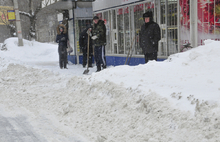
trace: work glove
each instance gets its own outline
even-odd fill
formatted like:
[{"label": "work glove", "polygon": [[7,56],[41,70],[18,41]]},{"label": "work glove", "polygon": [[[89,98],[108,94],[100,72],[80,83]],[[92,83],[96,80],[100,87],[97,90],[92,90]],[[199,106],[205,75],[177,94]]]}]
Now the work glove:
[{"label": "work glove", "polygon": [[98,38],[96,35],[94,36],[90,37],[94,40]]},{"label": "work glove", "polygon": [[61,41],[65,41],[65,39],[67,38],[63,37],[62,36]]},{"label": "work glove", "polygon": [[91,36],[92,36],[90,29],[88,29],[87,32],[88,35]]}]

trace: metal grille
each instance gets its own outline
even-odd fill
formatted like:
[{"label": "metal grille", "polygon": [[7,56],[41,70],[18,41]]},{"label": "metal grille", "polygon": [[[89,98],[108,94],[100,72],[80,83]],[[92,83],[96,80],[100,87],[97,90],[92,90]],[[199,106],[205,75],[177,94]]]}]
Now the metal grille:
[{"label": "metal grille", "polygon": [[162,36],[159,47],[159,56],[168,56],[170,55],[178,52],[178,28],[177,23],[178,19],[177,6],[177,0],[161,0],[160,19],[160,24]]}]

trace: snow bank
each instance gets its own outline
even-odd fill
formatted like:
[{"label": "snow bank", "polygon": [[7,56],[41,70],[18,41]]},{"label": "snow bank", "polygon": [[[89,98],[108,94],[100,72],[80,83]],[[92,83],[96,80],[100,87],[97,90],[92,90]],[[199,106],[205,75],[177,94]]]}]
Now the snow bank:
[{"label": "snow bank", "polygon": [[219,82],[220,78],[219,72],[220,68],[220,41],[212,41],[208,40],[204,46],[200,46],[186,52],[175,54],[170,56],[167,60],[163,62],[159,62],[151,61],[147,64],[140,65],[132,67],[128,66],[119,66],[105,70],[99,73],[93,74],[88,80],[91,84],[95,81],[99,80],[99,81],[103,82],[107,81],[114,82],[119,85],[123,85],[123,87],[141,90],[147,92],[152,90],[161,96],[166,98],[172,103],[173,107],[181,110],[190,111],[194,114],[195,106],[195,101],[203,102],[204,101],[214,101],[220,104],[220,86]]},{"label": "snow bank", "polygon": [[[53,115],[62,123],[67,126],[72,130],[87,138],[91,142],[100,142],[104,141],[109,142],[115,142],[124,141],[128,142],[139,141],[147,141],[151,142],[162,141],[188,141],[203,142],[218,141],[219,139],[220,127],[220,112],[218,104],[211,104],[207,102],[196,103],[195,117],[189,112],[181,111],[172,107],[169,101],[152,91],[133,90],[132,88],[127,89],[122,86],[108,81],[103,82],[95,81],[90,85],[83,77],[74,77],[70,79],[61,77],[60,75],[51,73],[50,71],[24,67],[20,65],[10,64],[7,69],[0,72],[0,94],[1,98],[0,103],[5,105],[12,109],[15,108],[24,107],[38,115],[43,114]],[[66,135],[71,135],[67,130]]]},{"label": "snow bank", "polygon": [[[219,82],[220,78],[219,74],[220,66],[220,42],[207,40],[206,45],[195,48],[186,52],[172,55],[165,62],[158,62],[152,61],[146,64],[135,66],[120,66],[108,68],[100,72],[84,76],[76,74],[78,67],[73,67],[74,71],[69,69],[68,76],[64,75],[67,71],[58,69],[58,65],[54,65],[53,71],[48,70],[47,66],[36,68],[36,65],[42,64],[45,60],[57,63],[58,58],[56,45],[44,44],[26,41],[24,47],[17,47],[15,39],[10,39],[7,41],[8,51],[0,52],[0,103],[12,110],[16,108],[25,108],[37,115],[52,116],[69,129],[62,129],[64,135],[69,136],[76,132],[86,138],[90,142],[141,142],[145,141],[152,142],[165,141],[177,142],[175,141],[214,142],[219,141],[220,137],[220,86]],[[42,133],[47,132],[42,128]],[[55,58],[54,62],[51,58]]]},{"label": "snow bank", "polygon": [[58,58],[58,54],[57,45],[50,44],[46,43],[42,43],[34,41],[30,41],[23,39],[24,46],[17,46],[18,44],[18,39],[16,38],[9,38],[4,41],[8,50],[0,57],[4,58],[9,59],[9,61],[13,63],[16,62],[21,64],[22,63],[26,63],[26,64],[31,62],[33,64],[35,61],[36,63],[44,61],[45,62],[57,62]]}]

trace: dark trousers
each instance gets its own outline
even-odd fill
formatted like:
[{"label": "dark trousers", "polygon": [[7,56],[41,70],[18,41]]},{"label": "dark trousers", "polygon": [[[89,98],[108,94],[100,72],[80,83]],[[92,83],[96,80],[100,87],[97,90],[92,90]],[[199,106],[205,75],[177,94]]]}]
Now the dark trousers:
[{"label": "dark trousers", "polygon": [[157,62],[157,52],[152,52],[154,53],[148,53],[144,54],[145,58],[145,63],[146,63],[150,60],[156,60]]},{"label": "dark trousers", "polygon": [[104,66],[106,66],[106,62],[105,51],[105,46],[103,45],[101,46],[95,46],[94,53],[95,51],[95,57],[96,65],[97,67],[101,67],[101,65]]},{"label": "dark trousers", "polygon": [[[82,49],[83,55],[83,66],[86,66],[87,62],[87,49],[85,48]],[[88,64],[90,68],[92,65],[93,51],[91,47],[89,50],[89,61]]]},{"label": "dark trousers", "polygon": [[67,50],[66,46],[59,46],[58,48],[59,58],[59,62],[60,68],[66,68],[67,62]]}]

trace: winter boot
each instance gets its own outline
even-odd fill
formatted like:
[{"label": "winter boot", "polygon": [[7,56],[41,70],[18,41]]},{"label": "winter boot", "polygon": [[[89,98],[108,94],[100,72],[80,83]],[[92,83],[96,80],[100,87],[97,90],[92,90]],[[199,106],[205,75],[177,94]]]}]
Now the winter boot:
[{"label": "winter boot", "polygon": [[60,69],[63,69],[63,63],[64,62],[60,61],[59,62]]},{"label": "winter boot", "polygon": [[96,72],[102,71],[101,70],[101,66],[97,66],[97,71]]},{"label": "winter boot", "polygon": [[106,65],[102,65],[102,68],[105,69],[106,69]]}]

